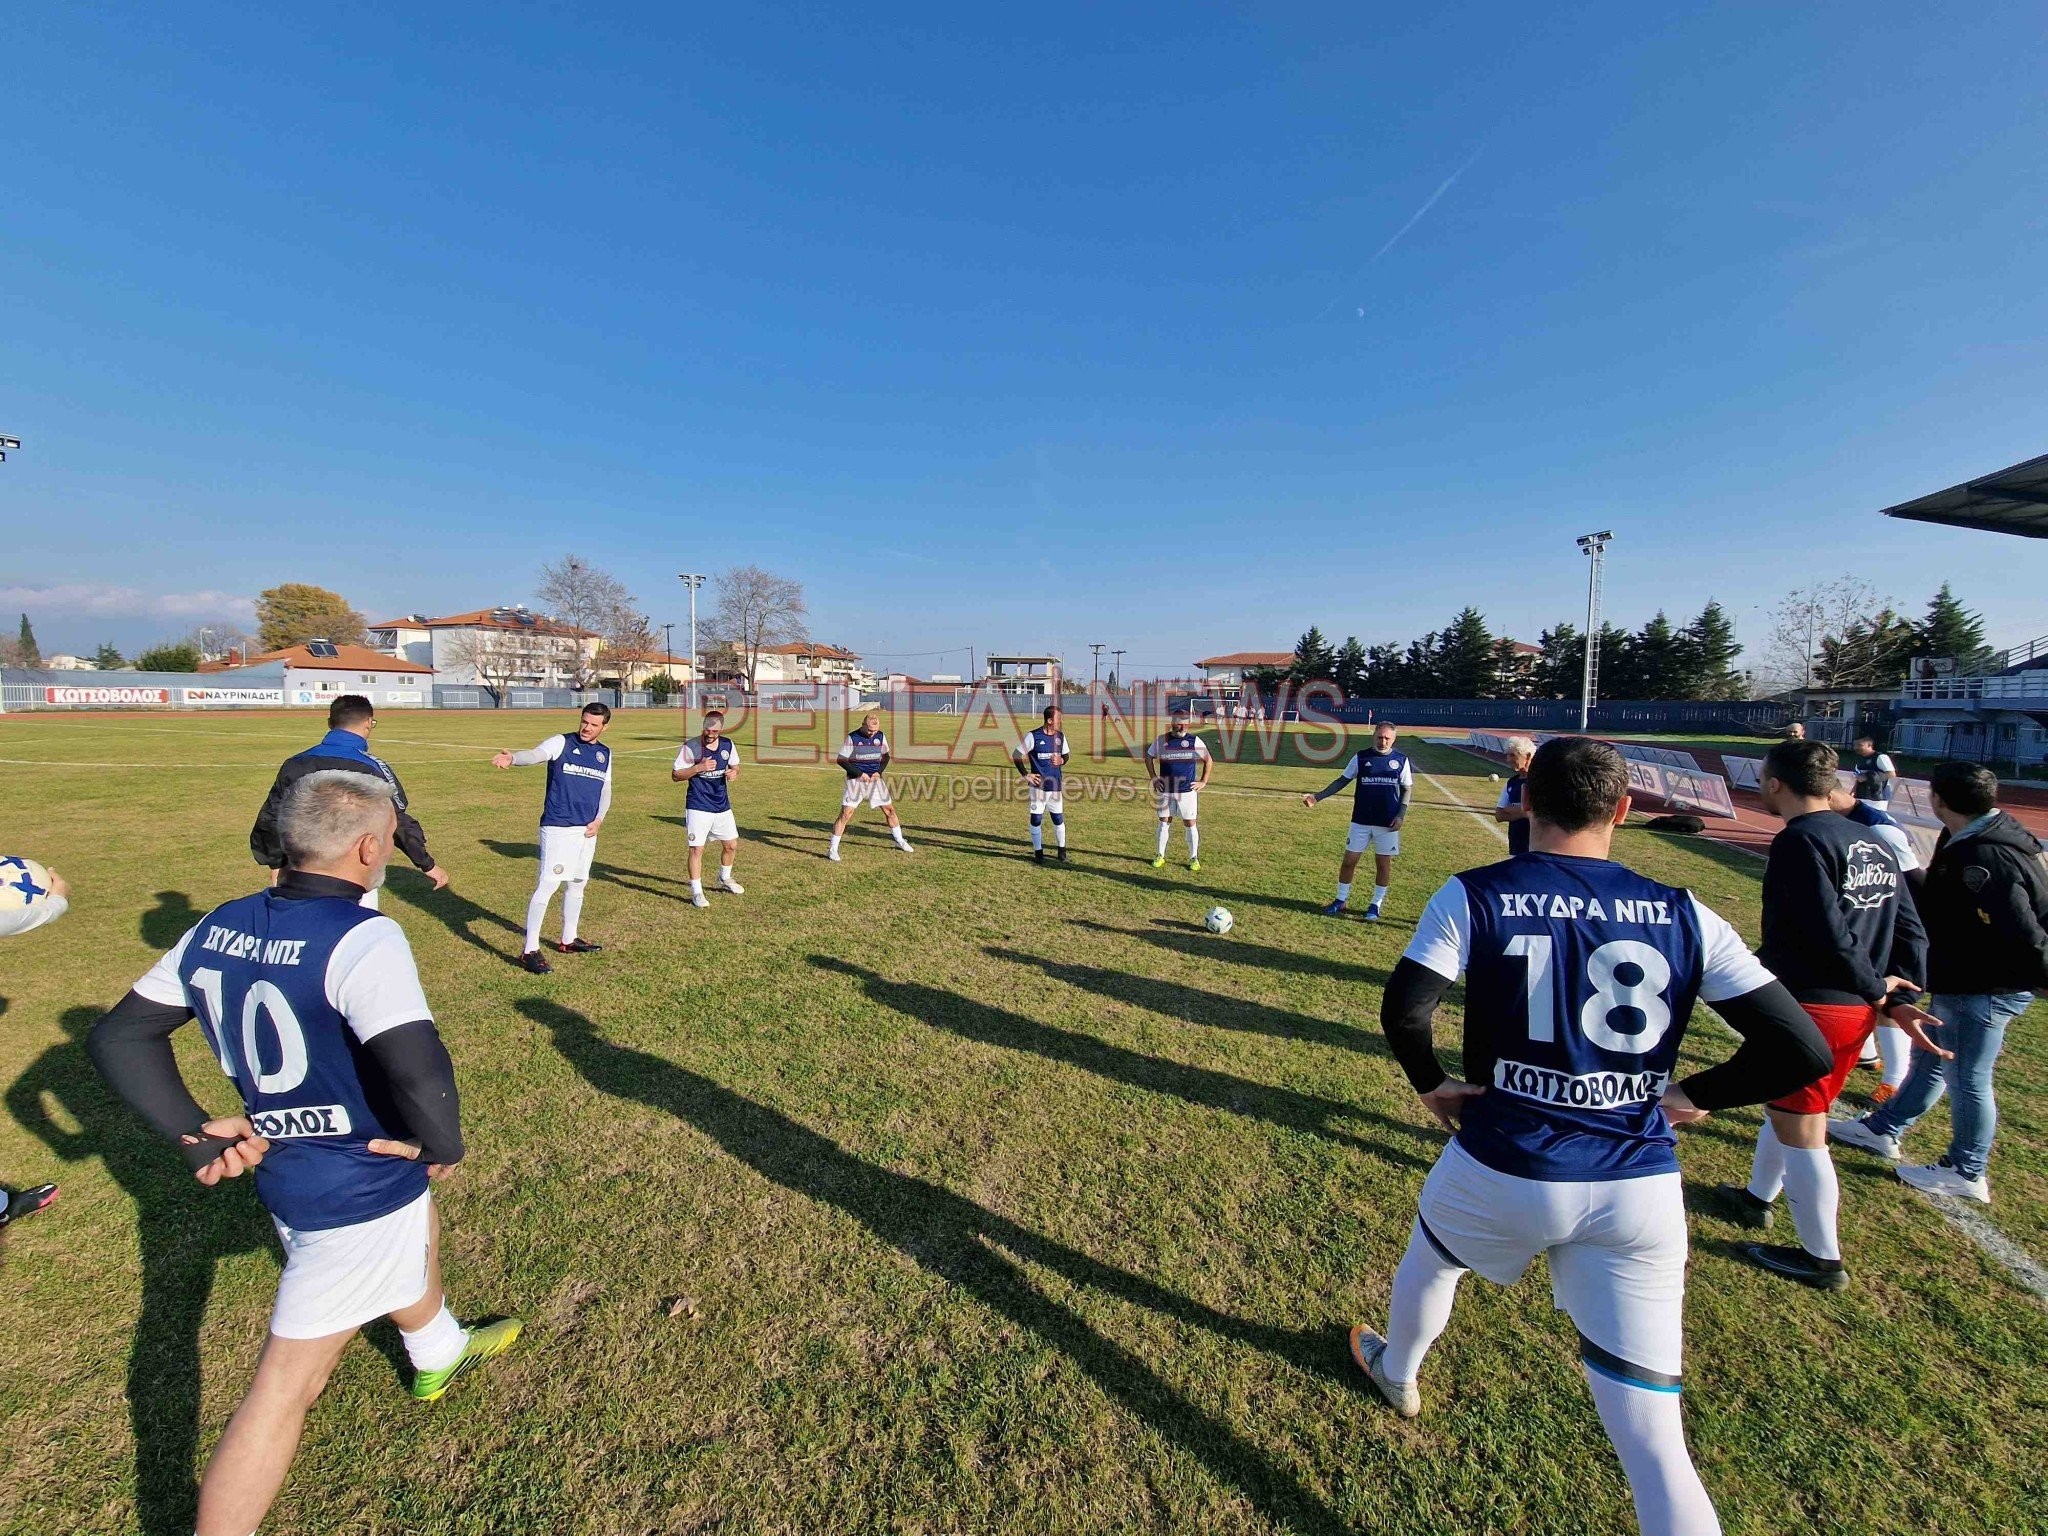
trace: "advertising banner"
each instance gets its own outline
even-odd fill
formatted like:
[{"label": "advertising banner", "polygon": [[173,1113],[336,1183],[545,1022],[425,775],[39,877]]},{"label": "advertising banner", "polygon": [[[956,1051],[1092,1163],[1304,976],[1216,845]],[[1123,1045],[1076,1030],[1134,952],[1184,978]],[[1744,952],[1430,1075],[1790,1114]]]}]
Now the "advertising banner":
[{"label": "advertising banner", "polygon": [[162,687],[132,686],[46,686],[43,690],[45,703],[55,705],[84,705],[103,704],[110,705],[167,704],[171,702],[170,690]]},{"label": "advertising banner", "polygon": [[189,706],[218,705],[282,705],[284,701],[283,688],[209,687],[188,687],[179,690],[181,704]]}]

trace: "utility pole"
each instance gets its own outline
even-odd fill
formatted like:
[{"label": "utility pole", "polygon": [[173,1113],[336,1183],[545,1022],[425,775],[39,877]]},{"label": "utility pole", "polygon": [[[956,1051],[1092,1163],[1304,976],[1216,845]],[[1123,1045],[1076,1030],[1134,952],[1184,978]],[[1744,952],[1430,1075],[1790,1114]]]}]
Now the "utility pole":
[{"label": "utility pole", "polygon": [[1580,716],[1580,731],[1589,729],[1590,711],[1598,697],[1598,671],[1604,549],[1613,536],[1609,530],[1578,537],[1577,545],[1589,559],[1589,574],[1584,667]]},{"label": "utility pole", "polygon": [[1123,678],[1121,667],[1121,658],[1127,651],[1123,648],[1112,648],[1111,653],[1114,659],[1112,678],[1128,692],[1129,685],[1128,680]]},{"label": "utility pole", "polygon": [[690,608],[689,624],[691,652],[687,699],[687,709],[696,710],[699,702],[699,677],[697,623],[697,592],[708,577],[695,573],[679,573],[679,577],[689,590]]},{"label": "utility pole", "polygon": [[1105,648],[1105,643],[1097,642],[1090,642],[1090,647],[1093,657],[1093,675],[1091,692],[1099,691],[1100,683],[1099,663],[1101,654]]},{"label": "utility pole", "polygon": [[662,629],[664,638],[663,667],[664,675],[673,680],[672,666],[674,658],[672,633],[674,626],[672,622],[663,622]]}]

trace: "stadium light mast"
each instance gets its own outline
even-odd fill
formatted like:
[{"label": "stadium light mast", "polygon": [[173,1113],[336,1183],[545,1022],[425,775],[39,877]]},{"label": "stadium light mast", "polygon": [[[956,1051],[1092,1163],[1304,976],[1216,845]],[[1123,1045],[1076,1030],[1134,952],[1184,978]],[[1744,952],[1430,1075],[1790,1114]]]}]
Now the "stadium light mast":
[{"label": "stadium light mast", "polygon": [[1589,729],[1590,711],[1597,699],[1598,683],[1599,639],[1601,620],[1602,585],[1605,547],[1612,537],[1610,530],[1578,537],[1577,545],[1589,559],[1588,601],[1585,640],[1585,655],[1579,728],[1582,732]]},{"label": "stadium light mast", "polygon": [[6,451],[18,451],[22,445],[19,439],[6,435],[0,435],[0,461],[5,461]]},{"label": "stadium light mast", "polygon": [[699,703],[699,678],[697,624],[697,592],[707,578],[703,573],[679,573],[679,579],[685,583],[690,595],[690,618],[691,670],[688,688],[688,709],[695,710]]}]

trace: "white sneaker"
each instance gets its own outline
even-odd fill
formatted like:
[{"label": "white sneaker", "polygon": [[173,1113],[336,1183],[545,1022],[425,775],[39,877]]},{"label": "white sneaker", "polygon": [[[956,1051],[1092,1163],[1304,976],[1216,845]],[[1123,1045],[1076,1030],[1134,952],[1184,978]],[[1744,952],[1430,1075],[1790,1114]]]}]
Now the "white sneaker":
[{"label": "white sneaker", "polygon": [[1861,1119],[1830,1119],[1827,1124],[1827,1133],[1830,1138],[1874,1153],[1896,1163],[1901,1157],[1900,1144],[1896,1136],[1888,1136],[1873,1130]]},{"label": "white sneaker", "polygon": [[1387,1345],[1383,1337],[1362,1325],[1356,1325],[1350,1331],[1350,1344],[1354,1362],[1364,1370],[1380,1395],[1404,1418],[1413,1418],[1419,1415],[1421,1408],[1419,1390],[1414,1382],[1396,1382],[1385,1374],[1381,1361]]},{"label": "white sneaker", "polygon": [[1987,1205],[1992,1202],[1987,1177],[1968,1179],[1945,1161],[1930,1165],[1899,1165],[1897,1172],[1902,1181],[1923,1192],[1970,1200]]},{"label": "white sneaker", "polygon": [[828,847],[827,857],[830,861],[837,862],[841,862],[841,855],[837,847]]},{"label": "white sneaker", "polygon": [[896,845],[900,851],[907,853],[911,853],[915,850],[905,841],[897,841]]},{"label": "white sneaker", "polygon": [[707,908],[710,904],[708,898],[701,890],[692,894],[691,903],[695,908]]},{"label": "white sneaker", "polygon": [[721,888],[730,893],[736,895],[744,894],[744,887],[735,880],[725,877],[721,877],[719,884]]}]

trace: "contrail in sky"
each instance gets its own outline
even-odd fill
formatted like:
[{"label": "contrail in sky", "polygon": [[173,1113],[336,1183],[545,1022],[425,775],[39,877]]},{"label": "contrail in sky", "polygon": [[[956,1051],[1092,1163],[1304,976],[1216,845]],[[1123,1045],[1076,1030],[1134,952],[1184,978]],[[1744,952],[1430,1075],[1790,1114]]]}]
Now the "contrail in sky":
[{"label": "contrail in sky", "polygon": [[[1430,195],[1415,211],[1384,243],[1365,264],[1367,269],[1381,258],[1419,222],[1477,160],[1485,147],[1483,142],[1469,157],[1442,181]],[[1323,319],[1340,300],[1333,298],[1316,318]]]}]

